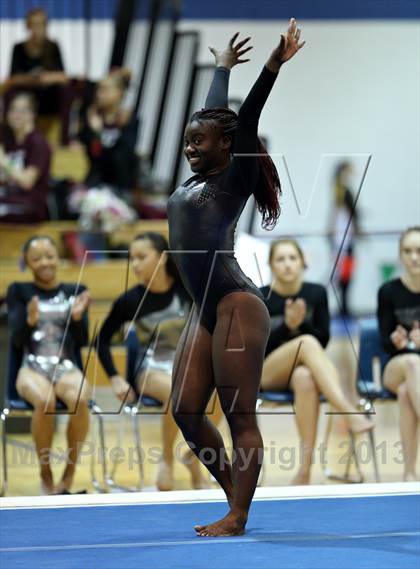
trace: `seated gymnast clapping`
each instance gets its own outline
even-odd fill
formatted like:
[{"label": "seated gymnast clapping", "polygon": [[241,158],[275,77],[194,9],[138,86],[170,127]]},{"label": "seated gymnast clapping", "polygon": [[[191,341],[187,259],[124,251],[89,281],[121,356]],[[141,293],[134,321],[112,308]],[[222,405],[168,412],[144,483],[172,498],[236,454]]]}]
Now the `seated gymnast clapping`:
[{"label": "seated gymnast clapping", "polygon": [[400,414],[400,432],[404,463],[404,480],[409,481],[417,480],[416,468],[420,411],[420,227],[412,227],[403,232],[400,238],[400,258],[403,268],[403,273],[400,277],[386,283],[379,288],[377,314],[383,347],[390,354],[391,358],[385,367],[383,381],[386,388],[397,395]]},{"label": "seated gymnast clapping", "polygon": [[[88,331],[84,317],[91,299],[88,290],[82,285],[59,282],[57,274],[59,259],[57,249],[53,241],[48,236],[33,236],[25,243],[22,251],[23,261],[33,274],[32,281],[15,283],[9,286],[7,294],[8,318],[12,342],[15,346],[23,351],[23,360],[16,379],[16,388],[20,396],[33,406],[32,433],[40,466],[41,492],[45,494],[68,493],[72,484],[80,447],[86,436],[89,424],[89,414],[88,405],[90,388],[76,362],[75,351],[88,342]],[[69,413],[67,433],[68,449],[65,468],[59,483],[54,485],[50,456],[54,427],[54,419],[57,397],[65,404]]]},{"label": "seated gymnast clapping", "polygon": [[303,450],[303,460],[291,484],[308,484],[310,480],[310,473],[315,445],[319,412],[319,397],[321,393],[336,410],[343,413],[349,429],[355,433],[363,432],[372,428],[374,423],[360,414],[344,395],[337,370],[325,352],[329,339],[329,328],[330,320],[326,289],[321,285],[304,281],[305,261],[303,251],[294,239],[279,239],[270,244],[269,262],[273,276],[273,284],[262,288],[271,319],[271,328],[262,375],[261,386],[263,390],[280,390],[291,389],[295,396],[295,416]]},{"label": "seated gymnast clapping", "polygon": [[[168,244],[163,236],[153,231],[136,236],[131,244],[130,253],[131,267],[139,283],[118,297],[113,304],[112,308],[101,328],[97,346],[99,358],[110,380],[116,396],[123,401],[134,402],[139,394],[150,396],[160,401],[166,411],[162,415],[161,431],[162,441],[162,454],[155,483],[160,491],[172,490],[174,485],[173,469],[174,463],[174,446],[179,431],[170,409],[169,402],[171,391],[171,376],[177,343],[187,320],[190,308],[190,300],[182,284],[172,258],[167,252]],[[110,347],[112,338],[117,331],[123,330],[126,324],[134,325],[143,350],[139,354],[135,383],[131,386],[124,377],[120,376],[114,364]],[[203,488],[207,486],[198,461],[189,448],[181,458],[182,462],[190,471],[193,488]],[[218,423],[222,415],[220,406],[217,401],[209,418]]]}]

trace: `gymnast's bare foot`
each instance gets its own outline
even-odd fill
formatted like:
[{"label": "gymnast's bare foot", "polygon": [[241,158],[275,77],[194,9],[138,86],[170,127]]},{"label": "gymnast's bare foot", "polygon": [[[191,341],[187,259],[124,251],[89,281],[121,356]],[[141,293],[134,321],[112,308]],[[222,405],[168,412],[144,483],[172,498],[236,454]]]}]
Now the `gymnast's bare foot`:
[{"label": "gymnast's bare foot", "polygon": [[202,526],[195,526],[194,528],[198,537],[222,537],[237,536],[244,535],[247,518],[246,514],[235,514],[231,511],[222,519],[214,523]]},{"label": "gymnast's bare foot", "polygon": [[159,491],[168,491],[173,490],[174,485],[172,464],[169,463],[162,460],[159,465],[158,470],[156,481],[156,485]]},{"label": "gymnast's bare foot", "polygon": [[358,434],[366,432],[374,428],[375,424],[369,419],[363,415],[348,415],[348,425],[350,429],[354,434]]},{"label": "gymnast's bare foot", "polygon": [[300,469],[291,481],[289,485],[309,485],[310,483],[310,471],[308,470],[304,470]]},{"label": "gymnast's bare foot", "polygon": [[72,484],[75,472],[75,466],[68,464],[65,469],[62,476],[61,481],[55,486],[54,490],[54,494],[61,494],[65,492],[69,492]]},{"label": "gymnast's bare foot", "polygon": [[414,482],[418,480],[417,476],[415,472],[407,472],[404,474],[404,478],[403,478],[405,482]]},{"label": "gymnast's bare foot", "polygon": [[41,494],[44,495],[50,495],[54,494],[54,489],[53,476],[51,470],[48,465],[48,467],[44,469],[41,469]]}]

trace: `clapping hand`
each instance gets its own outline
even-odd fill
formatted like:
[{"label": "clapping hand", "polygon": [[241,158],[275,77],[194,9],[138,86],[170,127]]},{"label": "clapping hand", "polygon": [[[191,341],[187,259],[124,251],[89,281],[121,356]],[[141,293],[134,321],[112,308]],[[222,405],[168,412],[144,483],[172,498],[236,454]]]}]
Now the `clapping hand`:
[{"label": "clapping hand", "polygon": [[209,49],[215,58],[216,66],[222,66],[231,69],[236,65],[251,61],[248,59],[240,59],[245,53],[252,49],[252,46],[244,47],[246,43],[250,40],[250,36],[240,41],[235,46],[234,44],[239,35],[238,31],[231,39],[226,47],[222,52],[213,47],[209,47]]},{"label": "clapping hand", "polygon": [[416,349],[420,349],[420,329],[419,322],[415,321],[412,329],[409,333],[408,335],[410,342],[414,342]]},{"label": "clapping hand", "polygon": [[408,335],[407,331],[403,326],[399,325],[397,325],[396,329],[392,333],[390,337],[392,342],[397,349],[397,350],[401,350],[405,348],[407,346],[408,340]]},{"label": "clapping hand", "polygon": [[286,300],[285,311],[285,322],[288,328],[292,330],[297,329],[301,325],[305,318],[306,314],[306,303],[303,299],[299,298],[294,301],[289,298]]},{"label": "clapping hand", "polygon": [[36,326],[38,322],[39,316],[39,297],[37,296],[33,296],[27,305],[27,324],[32,327]]}]

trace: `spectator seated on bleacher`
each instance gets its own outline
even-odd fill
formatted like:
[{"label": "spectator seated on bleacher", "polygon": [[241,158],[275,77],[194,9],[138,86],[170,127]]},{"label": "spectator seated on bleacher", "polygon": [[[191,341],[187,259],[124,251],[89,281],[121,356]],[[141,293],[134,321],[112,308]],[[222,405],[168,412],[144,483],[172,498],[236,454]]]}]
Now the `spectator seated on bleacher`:
[{"label": "spectator seated on bleacher", "polygon": [[15,94],[10,103],[6,118],[6,123],[0,132],[0,222],[17,223],[36,223],[48,219],[47,200],[48,195],[50,160],[51,154],[49,146],[42,133],[35,128],[36,108],[36,103],[32,95],[27,93]]},{"label": "spectator seated on bleacher", "polygon": [[137,183],[139,159],[135,151],[138,133],[139,121],[137,117],[122,107],[123,98],[128,85],[128,76],[126,70],[114,70],[98,83],[93,103],[89,106],[82,120],[82,126],[79,136],[80,141],[85,145],[90,164],[89,170],[85,182],[89,187],[97,187],[103,185],[110,187],[118,196],[123,197],[130,203],[133,190]]},{"label": "spectator seated on bleacher", "polygon": [[68,137],[70,108],[73,95],[71,85],[65,73],[59,45],[47,37],[47,25],[48,17],[46,12],[41,8],[35,8],[28,11],[26,18],[26,25],[30,35],[26,41],[16,44],[13,49],[10,76],[5,85],[5,104],[6,110],[15,94],[21,90],[32,93],[38,102],[38,111],[41,116],[59,115],[61,123],[61,142],[67,145]]}]

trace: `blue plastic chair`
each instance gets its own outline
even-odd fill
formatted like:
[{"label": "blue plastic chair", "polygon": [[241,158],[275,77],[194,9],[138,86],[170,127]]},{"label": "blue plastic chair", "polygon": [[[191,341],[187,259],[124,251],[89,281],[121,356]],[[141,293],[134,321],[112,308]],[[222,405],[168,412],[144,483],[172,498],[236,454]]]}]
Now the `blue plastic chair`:
[{"label": "blue plastic chair", "polygon": [[370,401],[379,400],[395,400],[396,396],[392,393],[384,388],[382,382],[383,371],[390,357],[384,352],[376,319],[370,318],[360,320],[360,337],[359,366],[357,384],[358,390],[361,395]]},{"label": "blue plastic chair", "polygon": [[[20,397],[16,389],[16,379],[23,360],[23,350],[15,346],[12,341],[9,341],[6,374],[4,405],[0,415],[1,440],[2,448],[1,452],[2,456],[2,480],[0,488],[0,496],[4,496],[7,492],[8,480],[8,472],[7,449],[8,442],[7,429],[7,419],[12,416],[15,417],[28,417],[32,416],[33,410],[33,406],[29,403]],[[101,410],[94,400],[89,400],[89,407],[92,414],[97,417],[98,423],[98,429],[101,449],[105,449],[104,430]],[[103,468],[103,475],[104,481],[102,487],[94,476],[94,467],[91,468],[92,476],[92,483],[95,488],[100,491],[104,491],[105,487],[106,473],[105,465]],[[63,402],[57,399],[55,412],[65,414],[68,410]],[[82,359],[80,350],[75,350],[75,361],[79,368],[83,371]],[[94,453],[92,453],[92,460],[94,460]]]}]

